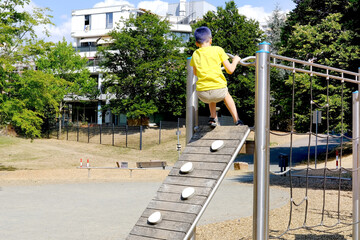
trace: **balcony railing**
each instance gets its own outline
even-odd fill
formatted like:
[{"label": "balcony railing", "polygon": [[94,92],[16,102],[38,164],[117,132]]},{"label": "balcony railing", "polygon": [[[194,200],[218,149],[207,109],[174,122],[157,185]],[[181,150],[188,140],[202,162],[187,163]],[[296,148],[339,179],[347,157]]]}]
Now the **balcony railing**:
[{"label": "balcony railing", "polygon": [[74,47],[76,51],[84,52],[88,52],[97,51],[97,47],[93,46],[84,46],[80,47]]}]

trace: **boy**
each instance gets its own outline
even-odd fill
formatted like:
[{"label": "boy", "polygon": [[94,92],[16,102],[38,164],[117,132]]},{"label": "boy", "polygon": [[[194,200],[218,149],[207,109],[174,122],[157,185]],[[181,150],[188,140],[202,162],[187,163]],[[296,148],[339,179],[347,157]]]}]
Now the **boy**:
[{"label": "boy", "polygon": [[209,104],[210,116],[208,124],[212,127],[217,127],[216,103],[224,100],[226,106],[232,115],[235,125],[243,125],[243,122],[239,119],[236,107],[232,97],[228,92],[227,86],[227,82],[221,70],[221,63],[222,63],[227,73],[232,74],[235,70],[237,65],[240,61],[240,57],[236,55],[233,59],[231,64],[228,60],[228,56],[222,48],[217,46],[211,46],[212,42],[212,37],[210,29],[206,27],[200,27],[195,30],[194,35],[198,49],[192,55],[190,66],[193,66],[194,75],[198,77],[198,80],[196,84],[196,89],[199,100]]}]

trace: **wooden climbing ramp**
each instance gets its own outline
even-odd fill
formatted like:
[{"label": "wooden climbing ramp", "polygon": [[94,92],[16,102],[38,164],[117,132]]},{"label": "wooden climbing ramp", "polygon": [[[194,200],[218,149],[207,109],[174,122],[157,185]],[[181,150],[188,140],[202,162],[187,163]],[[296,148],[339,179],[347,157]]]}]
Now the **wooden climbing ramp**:
[{"label": "wooden climbing ramp", "polygon": [[[193,230],[218,187],[245,142],[250,130],[247,126],[219,126],[214,129],[207,126],[201,126],[187,145],[182,154],[157,192],[157,194],[149,204],[126,239],[131,240],[163,239],[170,240],[188,240]],[[218,150],[213,150],[214,142],[220,143]]]}]

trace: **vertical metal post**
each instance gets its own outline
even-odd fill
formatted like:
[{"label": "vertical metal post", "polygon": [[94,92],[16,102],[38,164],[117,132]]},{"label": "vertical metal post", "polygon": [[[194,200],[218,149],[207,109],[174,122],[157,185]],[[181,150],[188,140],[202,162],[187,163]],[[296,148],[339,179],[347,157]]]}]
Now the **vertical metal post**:
[{"label": "vertical metal post", "polygon": [[270,51],[269,53],[270,43],[264,42],[259,44],[259,51],[256,52],[256,68],[255,91],[255,141],[254,164],[254,189],[253,212],[253,239],[260,240],[267,240],[269,235],[269,173],[270,153],[269,146],[270,138],[269,134],[270,122]]},{"label": "vertical metal post", "polygon": [[128,125],[126,125],[126,147],[128,147]]},{"label": "vertical metal post", "polygon": [[353,226],[352,239],[359,240],[360,234],[360,222],[359,224],[360,216],[360,198],[359,194],[360,180],[360,174],[358,169],[360,164],[360,150],[359,146],[360,126],[360,112],[359,93],[358,91],[354,92],[352,98],[353,104],[353,117],[352,121],[353,127],[352,132],[353,130],[353,169],[357,169],[357,170],[352,173],[352,180],[353,202],[353,222],[355,223]]},{"label": "vertical metal post", "polygon": [[160,121],[159,128],[159,144],[161,144],[161,131],[162,125],[162,121]]},{"label": "vertical metal post", "polygon": [[112,146],[114,146],[114,122],[112,125]]},{"label": "vertical metal post", "polygon": [[190,65],[191,58],[190,56],[187,60],[187,79],[186,94],[187,92],[186,99],[186,143],[190,143],[189,142],[193,135],[195,126],[198,126],[198,101],[196,93],[196,78],[193,73],[193,69]]},{"label": "vertical metal post", "polygon": [[317,145],[318,141],[318,117],[319,111],[317,110],[315,111],[316,115],[316,137],[315,152],[315,170],[317,167],[317,149],[318,143]]},{"label": "vertical metal post", "polygon": [[77,125],[77,143],[79,140],[79,122]]},{"label": "vertical metal post", "polygon": [[140,150],[142,150],[142,135],[143,127],[144,126],[140,125]]},{"label": "vertical metal post", "polygon": [[90,124],[88,124],[88,144],[90,140]]},{"label": "vertical metal post", "polygon": [[100,145],[102,142],[102,125],[99,125],[99,130],[100,132],[99,136],[100,134]]}]

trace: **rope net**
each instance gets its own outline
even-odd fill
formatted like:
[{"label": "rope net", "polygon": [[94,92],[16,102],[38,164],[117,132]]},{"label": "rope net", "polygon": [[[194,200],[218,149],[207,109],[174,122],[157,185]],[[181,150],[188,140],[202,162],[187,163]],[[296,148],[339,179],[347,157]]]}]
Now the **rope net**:
[{"label": "rope net", "polygon": [[[321,65],[310,62],[308,65],[300,69],[296,67],[294,59],[291,59],[275,55],[270,55],[274,60],[270,66],[285,69],[291,71],[290,77],[292,78],[290,132],[280,134],[270,130],[271,134],[290,138],[288,160],[288,169],[284,168],[280,172],[270,171],[273,175],[281,176],[282,182],[287,178],[287,184],[289,187],[289,208],[287,225],[281,229],[278,226],[277,229],[270,229],[270,238],[281,238],[293,231],[301,229],[321,231],[325,228],[339,228],[351,226],[357,223],[352,221],[352,213],[348,211],[341,211],[342,201],[346,204],[352,204],[351,193],[351,174],[359,170],[359,168],[346,168],[342,166],[342,162],[344,154],[344,150],[351,141],[357,140],[345,135],[344,120],[344,113],[345,105],[348,109],[348,102],[349,98],[344,99],[344,94],[350,92],[346,89],[345,82],[356,83],[356,91],[359,78],[358,74],[343,71],[336,75],[334,69],[323,69]],[[298,72],[302,74],[308,74],[310,83],[309,90],[309,105],[308,120],[309,124],[307,133],[300,134],[296,132],[295,128],[296,108],[296,87],[297,77],[301,76]],[[294,139],[295,135],[303,135],[308,136],[307,153],[307,158],[303,168],[294,166],[299,163],[294,160]],[[341,87],[339,88],[340,103],[335,107],[331,104],[330,97],[330,92],[334,92],[330,81],[338,83],[341,79]],[[326,126],[321,127],[324,133],[318,134],[318,128],[314,129],[314,123],[317,127],[317,122],[314,122],[314,112],[317,120],[319,110],[323,111],[325,116],[319,118],[325,120]],[[336,115],[340,132],[337,134],[330,132],[330,121],[334,114],[335,108],[341,112]],[[333,148],[333,142],[337,143],[338,159],[338,165],[333,167],[329,166],[329,157],[334,155],[334,150],[330,148],[329,143],[331,142]],[[317,166],[317,142],[318,138],[322,141],[326,147],[322,154],[321,167]],[[320,89],[324,92],[322,98],[317,97],[319,90],[314,90],[314,81],[324,81],[320,78],[326,78],[326,83],[323,89]],[[321,193],[321,202],[316,202],[317,208],[311,207],[315,197],[313,197],[312,189],[318,189],[315,194],[317,199],[319,198],[319,188]],[[336,206],[329,205],[327,201],[330,195],[333,199],[336,194]],[[298,199],[294,196],[294,191],[302,191],[302,198]],[[291,62],[292,66],[284,65],[284,61]],[[295,62],[305,65],[306,62],[298,60]],[[314,72],[313,67],[322,69]],[[354,78],[344,77],[344,73]],[[280,65],[277,63],[279,59],[283,60]],[[300,214],[300,217],[294,218],[295,214]],[[312,145],[315,137],[316,145]],[[315,156],[315,166],[313,157],[311,156]]]}]

